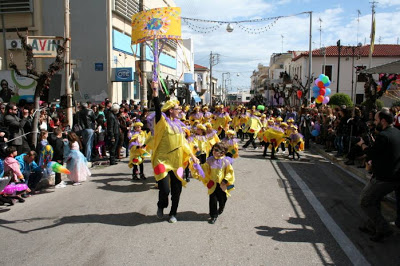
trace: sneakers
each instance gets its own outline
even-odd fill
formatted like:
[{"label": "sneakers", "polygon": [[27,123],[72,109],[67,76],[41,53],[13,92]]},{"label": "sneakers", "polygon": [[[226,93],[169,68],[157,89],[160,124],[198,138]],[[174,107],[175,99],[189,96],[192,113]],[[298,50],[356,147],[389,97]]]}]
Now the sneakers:
[{"label": "sneakers", "polygon": [[215,224],[215,223],[217,219],[218,218],[209,218],[211,219],[207,222],[210,224]]},{"label": "sneakers", "polygon": [[171,215],[169,219],[169,223],[176,223],[177,221],[176,217],[173,215]]},{"label": "sneakers", "polygon": [[57,188],[65,188],[66,186],[63,182],[65,181],[63,181],[61,182],[54,187]]},{"label": "sneakers", "polygon": [[140,177],[141,179],[145,180],[148,178],[142,173],[141,172]]},{"label": "sneakers", "polygon": [[157,213],[158,220],[159,219],[163,219],[163,214],[164,216],[163,212],[163,208],[158,208]]},{"label": "sneakers", "polygon": [[80,182],[76,182],[72,184],[74,185],[72,186],[78,186],[82,184]]}]

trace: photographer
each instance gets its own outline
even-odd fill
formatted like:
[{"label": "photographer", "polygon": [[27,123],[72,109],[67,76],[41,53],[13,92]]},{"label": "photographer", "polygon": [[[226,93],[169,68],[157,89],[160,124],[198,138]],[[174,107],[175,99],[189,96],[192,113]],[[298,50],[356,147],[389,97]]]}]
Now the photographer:
[{"label": "photographer", "polygon": [[[396,190],[400,191],[400,131],[393,127],[393,116],[388,109],[383,109],[375,115],[375,120],[376,130],[379,132],[373,145],[369,148],[362,138],[357,144],[367,153],[367,161],[371,160],[372,164],[372,177],[361,193],[360,204],[362,209],[368,217],[367,223],[358,228],[363,232],[372,234],[371,240],[376,242],[381,241],[386,237],[394,233],[389,229],[389,225],[382,215],[380,208],[381,200],[388,194]],[[400,215],[398,212],[396,216]]]}]

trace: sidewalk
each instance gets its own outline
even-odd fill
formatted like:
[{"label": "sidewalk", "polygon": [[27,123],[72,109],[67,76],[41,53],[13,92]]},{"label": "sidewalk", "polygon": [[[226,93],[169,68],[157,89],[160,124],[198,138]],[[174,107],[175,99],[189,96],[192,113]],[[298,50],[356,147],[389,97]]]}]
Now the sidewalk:
[{"label": "sidewalk", "polygon": [[364,183],[368,182],[370,180],[371,176],[365,168],[358,168],[357,165],[346,165],[345,162],[347,159],[344,157],[336,157],[336,152],[326,152],[323,146],[323,145],[318,144],[311,142],[310,141],[311,146],[310,144],[311,149],[320,154],[329,160],[335,163],[347,171],[360,178],[363,182]]}]

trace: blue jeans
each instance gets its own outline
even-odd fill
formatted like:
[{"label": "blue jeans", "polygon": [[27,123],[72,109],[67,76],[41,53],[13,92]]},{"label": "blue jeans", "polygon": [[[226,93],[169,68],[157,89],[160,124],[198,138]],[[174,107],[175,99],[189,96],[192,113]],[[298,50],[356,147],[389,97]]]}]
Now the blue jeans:
[{"label": "blue jeans", "polygon": [[336,136],[334,142],[335,147],[337,148],[338,154],[338,155],[342,155],[343,153],[343,136]]},{"label": "blue jeans", "polygon": [[90,161],[91,163],[91,155],[93,146],[94,136],[94,130],[92,129],[84,129],[83,131],[82,129],[82,134],[83,142],[85,146],[85,149],[84,154],[89,163]]}]

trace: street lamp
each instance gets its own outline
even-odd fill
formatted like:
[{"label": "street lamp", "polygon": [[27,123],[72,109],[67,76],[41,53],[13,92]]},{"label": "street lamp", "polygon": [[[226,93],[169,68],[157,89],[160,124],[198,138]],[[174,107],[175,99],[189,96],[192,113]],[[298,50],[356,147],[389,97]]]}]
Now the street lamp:
[{"label": "street lamp", "polygon": [[358,43],[357,46],[350,46],[345,48],[353,50],[352,51],[352,73],[351,90],[351,99],[354,104],[355,97],[354,96],[355,93],[354,90],[354,71],[355,69],[354,64],[355,50],[358,49],[358,54],[359,52],[359,48],[363,45],[360,43]]},{"label": "street lamp", "polygon": [[228,23],[226,30],[229,34],[230,33],[235,29],[230,25],[232,24]]},{"label": "street lamp", "polygon": [[337,72],[338,70],[337,77],[337,93],[339,93],[339,85],[340,69],[340,64],[341,50],[342,46],[341,45],[340,38],[337,42],[338,50],[338,68]]}]

